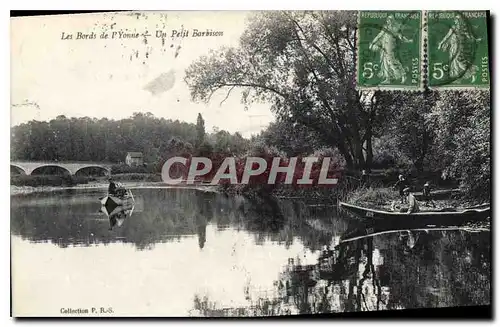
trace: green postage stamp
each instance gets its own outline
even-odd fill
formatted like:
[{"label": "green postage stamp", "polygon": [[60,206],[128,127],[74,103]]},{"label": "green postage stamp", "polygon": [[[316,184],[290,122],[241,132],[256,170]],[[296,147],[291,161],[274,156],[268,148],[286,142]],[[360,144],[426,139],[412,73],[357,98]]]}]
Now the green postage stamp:
[{"label": "green postage stamp", "polygon": [[361,89],[409,89],[418,90],[422,88],[422,67],[421,63],[422,57],[422,11],[360,11],[358,18],[357,50],[357,87]]},{"label": "green postage stamp", "polygon": [[431,89],[482,88],[490,86],[490,77],[488,47],[488,22],[487,11],[359,11],[358,16],[357,51],[357,67],[356,82],[358,89],[422,90],[424,86]]},{"label": "green postage stamp", "polygon": [[475,87],[489,87],[490,81],[488,46],[487,15],[486,11],[428,11],[428,44],[427,48],[428,68],[428,88],[452,88]]}]

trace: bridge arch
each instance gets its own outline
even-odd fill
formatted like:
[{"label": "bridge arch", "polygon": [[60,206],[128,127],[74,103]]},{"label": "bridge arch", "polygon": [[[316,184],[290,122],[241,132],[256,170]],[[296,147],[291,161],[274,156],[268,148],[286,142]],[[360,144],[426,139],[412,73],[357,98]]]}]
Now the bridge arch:
[{"label": "bridge arch", "polygon": [[[47,165],[43,165],[39,166],[32,170],[31,175],[72,175],[71,171],[65,167],[60,165],[52,164],[45,164]],[[43,172],[49,168],[53,168],[54,171],[59,171],[59,173],[55,173],[44,174]]]},{"label": "bridge arch", "polygon": [[26,175],[27,174],[25,169],[22,167],[18,165],[12,164],[10,164],[10,167],[11,175],[16,174],[22,175]]},{"label": "bridge arch", "polygon": [[[98,171],[103,174],[98,174],[101,176],[105,176],[110,174],[110,169],[106,167],[98,165],[90,165],[77,169],[74,173],[74,175],[78,175],[95,176],[95,174],[91,175],[92,174],[92,170],[97,171]],[[87,171],[89,171],[88,175],[84,173]]]}]

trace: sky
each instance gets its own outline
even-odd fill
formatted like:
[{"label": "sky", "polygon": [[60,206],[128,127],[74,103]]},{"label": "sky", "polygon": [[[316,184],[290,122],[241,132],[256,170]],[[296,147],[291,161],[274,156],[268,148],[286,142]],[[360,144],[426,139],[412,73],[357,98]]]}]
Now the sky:
[{"label": "sky", "polygon": [[[254,104],[246,110],[240,102],[240,92],[233,92],[229,98],[221,104],[226,95],[223,91],[216,93],[208,104],[192,102],[187,84],[184,81],[185,69],[202,56],[223,46],[238,46],[240,34],[244,31],[247,12],[185,12],[108,13],[27,17],[11,17],[11,126],[32,120],[49,120],[60,115],[71,117],[87,117],[118,119],[129,117],[135,112],[150,112],[158,117],[196,123],[198,112],[203,115],[207,132],[215,127],[233,132],[240,131],[245,137],[257,133],[273,120],[268,104]],[[192,37],[194,29],[201,31],[211,30],[224,32],[222,36]],[[119,32],[142,34],[147,31],[152,36],[135,38],[119,38]],[[78,33],[95,35],[94,39],[77,39]],[[156,37],[157,30],[166,33],[166,37]],[[189,37],[180,37],[182,30],[189,31]],[[108,39],[100,39],[102,33],[108,33]],[[178,32],[179,37],[172,37],[173,29]],[[63,39],[71,35],[73,39]],[[114,31],[116,38],[111,38]]]}]

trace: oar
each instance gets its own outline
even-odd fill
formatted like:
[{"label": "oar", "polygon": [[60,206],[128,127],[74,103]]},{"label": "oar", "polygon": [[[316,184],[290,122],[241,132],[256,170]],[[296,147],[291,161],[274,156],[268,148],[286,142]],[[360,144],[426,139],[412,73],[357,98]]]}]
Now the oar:
[{"label": "oar", "polygon": [[129,214],[129,218],[131,216],[134,210],[135,206],[135,200],[133,194],[131,190],[128,191],[130,192],[133,204],[131,210]]}]

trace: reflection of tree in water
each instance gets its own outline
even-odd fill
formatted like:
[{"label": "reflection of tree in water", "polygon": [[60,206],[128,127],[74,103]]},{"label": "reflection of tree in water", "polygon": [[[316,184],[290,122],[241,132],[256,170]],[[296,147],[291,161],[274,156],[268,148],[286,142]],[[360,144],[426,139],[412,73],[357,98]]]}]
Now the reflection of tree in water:
[{"label": "reflection of tree in water", "polygon": [[248,198],[248,206],[245,207],[245,215],[248,219],[245,219],[247,230],[254,231],[276,233],[280,231],[283,227],[285,222],[285,218],[282,213],[279,205],[273,198],[267,197],[269,198]]},{"label": "reflection of tree in water", "polygon": [[206,242],[206,230],[208,221],[207,220],[204,216],[197,216],[197,230],[199,249],[203,249]]},{"label": "reflection of tree in water", "polygon": [[[141,190],[144,192],[136,192],[135,198],[143,200],[143,210],[135,210],[132,216],[128,218],[121,228],[117,228],[112,231],[107,230],[109,222],[106,216],[96,214],[100,205],[97,200],[98,195],[95,194],[85,202],[79,203],[69,203],[63,199],[49,205],[32,205],[36,202],[32,198],[16,200],[22,203],[15,206],[11,216],[12,233],[35,242],[44,241],[51,241],[63,247],[70,245],[86,245],[122,241],[134,243],[138,249],[147,249],[157,242],[161,242],[177,240],[184,236],[202,234],[202,226],[207,224],[211,217],[210,206],[203,203],[206,199],[187,195],[177,191]],[[76,196],[82,197],[82,194]]]},{"label": "reflection of tree in water", "polygon": [[[122,226],[109,231],[109,222],[105,216],[96,214],[100,206],[97,199],[101,194],[63,193],[48,197],[42,194],[26,198],[13,199],[13,208],[11,217],[12,233],[35,242],[50,241],[64,247],[71,245],[107,244],[111,242],[132,242],[139,250],[153,248],[155,243],[177,241],[184,237],[198,237],[199,248],[205,247],[207,242],[207,226],[213,224],[219,229],[231,228],[248,231],[255,235],[257,244],[261,244],[265,241],[271,241],[290,246],[297,236],[309,248],[316,250],[323,244],[330,242],[333,235],[340,235],[345,227],[342,219],[337,217],[331,218],[331,211],[319,212],[310,210],[298,201],[278,201],[270,199],[251,200],[241,197],[229,197],[219,194],[183,189],[145,189],[133,191],[135,198],[142,201],[141,210],[135,209],[131,217],[127,218]],[[44,205],[32,205],[37,201]],[[83,197],[86,197],[86,201],[80,201]]]},{"label": "reflection of tree in water", "polygon": [[222,307],[217,303],[210,300],[208,296],[201,297],[195,294],[193,310],[191,312],[191,316],[218,317],[244,317],[267,316],[272,316],[287,315],[291,312],[286,308],[281,306],[279,300],[261,298],[245,307],[231,308],[226,308]]},{"label": "reflection of tree in water", "polygon": [[197,236],[200,249],[204,247],[206,240],[206,227],[213,215],[210,203],[211,199],[210,194],[193,191],[183,191],[171,189],[173,190],[142,190],[141,195],[145,200],[144,209],[140,212],[135,213],[131,220],[118,232],[127,242],[133,242],[140,249],[148,249],[153,247],[155,243],[165,242],[178,241],[185,237]]},{"label": "reflection of tree in water", "polygon": [[[349,289],[346,301],[346,311],[380,310],[385,309],[437,307],[442,306],[477,305],[489,303],[489,235],[484,233],[479,234],[463,232],[421,232],[415,237],[418,241],[411,247],[407,241],[396,234],[359,240],[350,246],[355,248],[355,254],[348,254],[350,249],[341,250],[337,263],[345,262],[340,269],[343,281],[349,280]],[[349,266],[349,261],[353,266],[355,273],[344,268]]]},{"label": "reflection of tree in water", "polygon": [[299,261],[290,260],[276,283],[271,296],[249,300],[249,306],[242,308],[221,308],[219,304],[207,298],[197,298],[195,308],[199,314],[206,316],[242,316],[323,313],[355,311],[371,311],[393,309],[475,305],[488,305],[490,296],[490,252],[489,235],[485,233],[449,232],[419,232],[420,235],[414,235],[417,243],[411,244],[402,235],[392,234],[362,239],[341,245],[334,250],[326,248],[315,265],[301,265]]},{"label": "reflection of tree in water", "polygon": [[277,200],[273,198],[266,198],[241,201],[236,212],[234,221],[233,223],[243,229],[254,233],[256,237],[256,243],[261,244],[266,241],[270,241],[289,246],[294,243],[294,238],[298,237],[307,248],[315,251],[319,249],[325,244],[331,243],[333,236],[339,236],[347,229],[347,223],[337,214],[332,212],[331,207],[315,208],[308,207],[303,203],[299,201],[287,200]]},{"label": "reflection of tree in water", "polygon": [[113,241],[103,236],[108,232],[109,224],[108,218],[97,220],[95,215],[90,217],[81,214],[81,212],[88,212],[89,206],[85,204],[75,204],[68,206],[53,204],[42,206],[21,206],[13,208],[11,212],[11,233],[17,235],[35,242],[46,242],[50,241],[62,247],[67,247],[70,245],[89,245],[97,243],[107,244]]},{"label": "reflection of tree in water", "polygon": [[489,304],[490,284],[490,252],[489,237],[485,233],[450,232],[422,233],[420,242],[405,256],[399,248],[388,249],[386,256],[386,264],[392,268],[388,276],[392,285],[390,307],[400,307],[408,308],[477,305]]}]

